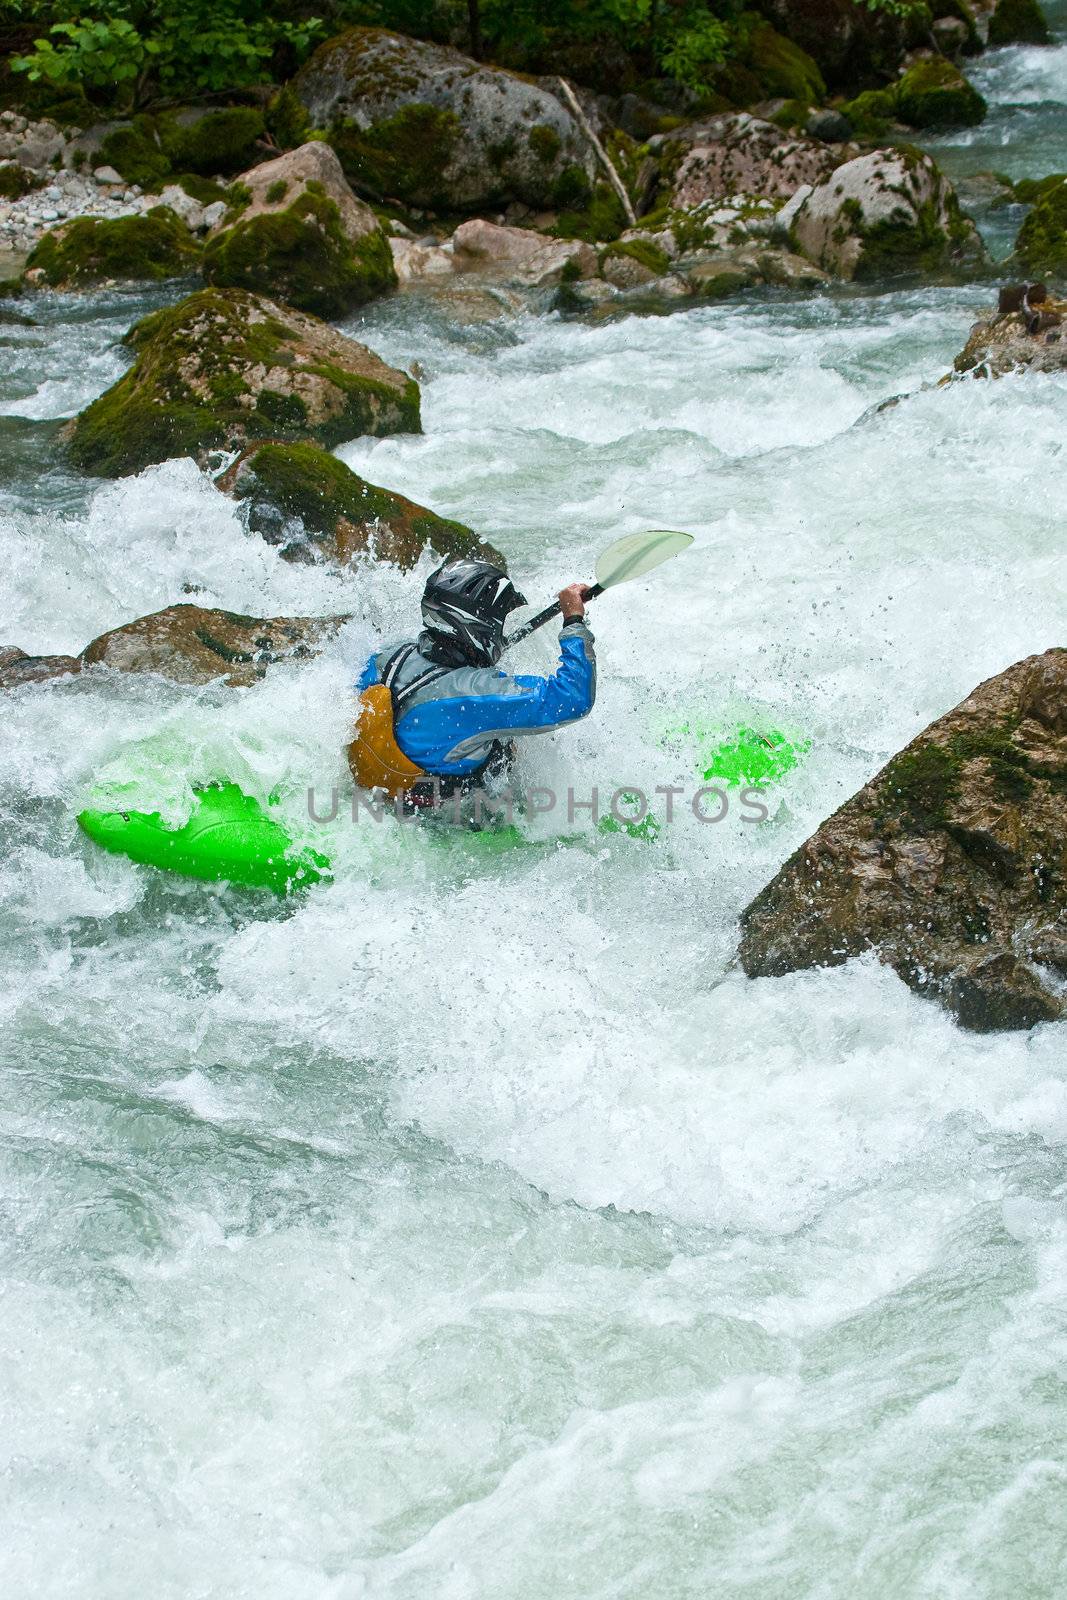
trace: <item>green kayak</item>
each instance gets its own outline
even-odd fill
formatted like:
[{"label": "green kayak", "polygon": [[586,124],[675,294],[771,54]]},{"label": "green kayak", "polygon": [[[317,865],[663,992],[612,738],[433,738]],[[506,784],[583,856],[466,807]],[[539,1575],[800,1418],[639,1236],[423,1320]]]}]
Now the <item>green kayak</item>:
[{"label": "green kayak", "polygon": [[157,812],[86,810],[78,815],[79,826],[97,845],[135,861],[206,881],[224,881],[243,886],[268,888],[279,894],[332,877],[328,858],[309,848],[296,849],[286,829],[269,817],[257,800],[244,794],[237,784],[227,783],[198,790],[193,813],[182,828],[169,828]]}]

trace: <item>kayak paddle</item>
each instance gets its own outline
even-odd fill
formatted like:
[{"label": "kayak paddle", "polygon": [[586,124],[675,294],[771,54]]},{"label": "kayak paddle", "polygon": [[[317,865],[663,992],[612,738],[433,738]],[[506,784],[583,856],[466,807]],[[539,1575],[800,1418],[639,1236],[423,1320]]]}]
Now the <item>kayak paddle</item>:
[{"label": "kayak paddle", "polygon": [[[681,552],[694,542],[694,536],[688,533],[665,530],[647,530],[622,537],[601,553],[595,565],[596,583],[584,594],[587,602],[611,588],[644,575]],[[558,599],[517,629],[504,641],[504,651],[523,640],[561,612],[560,604]]]}]

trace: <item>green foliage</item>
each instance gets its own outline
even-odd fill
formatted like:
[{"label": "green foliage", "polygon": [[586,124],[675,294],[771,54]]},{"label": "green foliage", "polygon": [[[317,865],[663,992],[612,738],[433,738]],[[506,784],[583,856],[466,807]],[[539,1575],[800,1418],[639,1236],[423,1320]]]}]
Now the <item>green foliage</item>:
[{"label": "green foliage", "polygon": [[33,52],[13,58],[11,66],[34,83],[45,81],[57,87],[85,91],[101,104],[119,108],[148,102],[156,95],[200,94],[231,90],[269,81],[276,58],[285,56],[292,67],[299,63],[325,31],[320,18],[305,15],[300,5],[278,6],[267,0],[94,0],[15,0],[25,19],[47,25],[47,32],[35,40]]},{"label": "green foliage", "polygon": [[25,168],[14,162],[0,164],[0,199],[15,200],[21,198],[41,185],[41,180],[33,175]]},{"label": "green foliage", "polygon": [[289,150],[297,147],[306,141],[309,127],[307,110],[291,87],[286,84],[272,99],[267,109],[266,124],[271,135],[282,150]]},{"label": "green foliage", "polygon": [[28,260],[27,269],[40,269],[48,286],[70,288],[83,287],[106,280],[162,280],[194,271],[201,252],[186,227],[169,208],[160,206],[144,215],[101,220],[84,217],[43,235]]},{"label": "green foliage", "polygon": [[159,142],[173,169],[206,175],[237,173],[254,163],[257,154],[256,142],[265,132],[264,118],[258,110],[248,107],[232,107],[210,112],[185,125],[170,117],[160,118],[157,123]]},{"label": "green foliage", "polygon": [[159,148],[151,122],[147,119],[138,118],[130,127],[117,129],[107,136],[102,145],[100,154],[103,163],[113,166],[128,183],[137,183],[147,188],[168,175],[171,169],[169,160]]}]

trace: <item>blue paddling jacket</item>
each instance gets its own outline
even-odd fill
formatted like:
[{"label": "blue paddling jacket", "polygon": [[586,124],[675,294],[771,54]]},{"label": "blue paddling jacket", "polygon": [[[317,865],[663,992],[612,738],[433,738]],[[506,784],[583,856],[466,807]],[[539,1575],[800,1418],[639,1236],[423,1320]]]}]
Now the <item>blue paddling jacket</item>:
[{"label": "blue paddling jacket", "polygon": [[[490,757],[493,745],[522,735],[544,733],[587,716],[595,701],[596,671],[593,635],[582,619],[571,619],[560,629],[560,661],[552,677],[507,674],[492,668],[460,667],[443,672],[422,650],[430,645],[424,633],[391,679],[393,694],[403,702],[394,730],[399,749],[413,762],[431,774],[461,777],[475,772]],[[359,692],[375,685],[398,648],[396,643],[370,657],[358,682]],[[404,690],[423,674],[433,679],[407,696]]]}]

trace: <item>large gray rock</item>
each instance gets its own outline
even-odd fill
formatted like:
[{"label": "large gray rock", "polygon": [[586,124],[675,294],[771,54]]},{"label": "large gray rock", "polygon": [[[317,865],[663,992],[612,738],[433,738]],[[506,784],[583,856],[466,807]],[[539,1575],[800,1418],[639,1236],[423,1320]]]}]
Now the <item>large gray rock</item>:
[{"label": "large gray rock", "polygon": [[678,209],[690,210],[709,200],[737,194],[756,195],[774,199],[787,199],[803,184],[819,184],[855,152],[856,147],[837,145],[832,147],[819,140],[802,138],[786,133],[776,125],[746,113],[725,114],[664,136],[661,144],[668,162],[681,151],[674,175],[671,204]]},{"label": "large gray rock", "polygon": [[314,125],[328,130],[350,180],[359,191],[417,206],[467,211],[516,199],[534,207],[548,206],[560,198],[560,180],[572,188],[594,177],[596,159],[574,118],[558,98],[528,79],[478,63],[455,50],[375,28],[353,28],[320,46],[292,82]]},{"label": "large gray rock", "polygon": [[984,262],[985,252],[974,223],[961,209],[953,187],[930,157],[911,148],[878,150],[846,162],[789,207],[780,221],[788,224],[792,246],[830,274],[847,279],[871,279],[919,269],[930,271]]},{"label": "large gray rock", "polygon": [[[322,140],[314,140],[241,173],[235,181],[252,196],[239,213],[240,221],[246,223],[264,215],[282,214],[307,192],[309,184],[318,186],[325,198],[337,207],[339,225],[345,238],[353,244],[379,231],[380,225],[372,208],[356,197],[347,181],[336,153]],[[217,235],[230,221],[225,218],[211,231]]]},{"label": "large gray rock", "polygon": [[591,246],[581,241],[550,239],[531,230],[498,225],[479,219],[473,219],[458,226],[452,238],[451,249],[457,271],[476,272],[501,281],[536,287],[559,284],[565,269],[570,277],[593,277],[597,270],[597,256]]},{"label": "large gray rock", "polygon": [[1067,990],[1067,649],[1054,649],[1022,661],[979,686],[966,700],[926,729],[804,843],[743,913],[739,957],[748,976],[775,976],[807,967],[835,965],[872,950],[917,991],[936,994],[965,1026],[983,1031],[1029,1026],[1064,1015]]},{"label": "large gray rock", "polygon": [[176,604],[108,631],[91,642],[80,656],[85,666],[100,665],[128,673],[156,673],[178,683],[201,684],[221,680],[232,686],[247,686],[261,679],[271,664],[312,658],[348,619],[344,616],[264,619],[191,604]]}]

